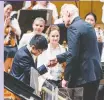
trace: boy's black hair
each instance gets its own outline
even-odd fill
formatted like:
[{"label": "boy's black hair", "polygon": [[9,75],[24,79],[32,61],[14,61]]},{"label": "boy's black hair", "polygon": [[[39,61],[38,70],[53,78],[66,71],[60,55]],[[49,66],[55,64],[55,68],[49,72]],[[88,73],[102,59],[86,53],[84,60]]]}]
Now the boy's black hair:
[{"label": "boy's black hair", "polygon": [[30,46],[34,45],[36,49],[46,50],[48,48],[48,44],[47,40],[44,36],[40,35],[35,35],[31,40],[29,44],[30,44]]},{"label": "boy's black hair", "polygon": [[94,18],[96,23],[97,19],[96,15],[93,13],[93,12],[89,12],[87,15],[86,13],[85,20],[88,15],[92,15]]}]

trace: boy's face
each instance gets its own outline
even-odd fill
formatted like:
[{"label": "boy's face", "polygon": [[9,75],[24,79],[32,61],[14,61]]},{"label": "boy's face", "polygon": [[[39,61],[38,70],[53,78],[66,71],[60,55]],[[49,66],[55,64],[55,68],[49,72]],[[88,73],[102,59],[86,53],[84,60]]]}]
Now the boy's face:
[{"label": "boy's face", "polygon": [[41,34],[43,31],[45,26],[44,23],[45,22],[39,21],[38,20],[34,22],[33,25],[33,29],[36,34]]},{"label": "boy's face", "polygon": [[43,50],[39,49],[36,49],[35,46],[32,46],[31,53],[36,56],[37,56],[41,54],[42,54]]}]

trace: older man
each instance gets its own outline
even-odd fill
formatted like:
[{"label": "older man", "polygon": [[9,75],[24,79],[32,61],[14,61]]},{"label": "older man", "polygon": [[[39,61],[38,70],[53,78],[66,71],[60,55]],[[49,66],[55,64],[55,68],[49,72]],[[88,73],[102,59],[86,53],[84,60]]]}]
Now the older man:
[{"label": "older man", "polygon": [[65,87],[67,82],[68,82],[68,87],[74,88],[75,87],[83,87],[84,89],[83,100],[95,100],[96,92],[98,88],[99,84],[99,80],[101,79],[101,72],[100,61],[100,57],[98,49],[96,35],[93,27],[89,24],[84,21],[79,17],[79,13],[78,9],[75,5],[71,4],[67,5],[67,8],[63,17],[64,21],[65,24],[67,28],[67,32],[68,48],[68,52],[65,53],[60,55],[57,55],[55,59],[51,60],[51,64],[58,62],[61,63],[65,61],[66,61],[67,64],[65,70],[64,75],[64,79],[62,82],[62,86]]}]

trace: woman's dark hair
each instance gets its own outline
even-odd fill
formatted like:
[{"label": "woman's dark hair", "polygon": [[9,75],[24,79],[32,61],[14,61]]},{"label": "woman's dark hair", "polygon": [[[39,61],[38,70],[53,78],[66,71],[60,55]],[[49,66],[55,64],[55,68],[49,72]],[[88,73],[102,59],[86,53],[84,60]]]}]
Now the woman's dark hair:
[{"label": "woman's dark hair", "polygon": [[30,42],[30,46],[34,45],[36,49],[46,50],[48,47],[48,43],[45,37],[41,35],[37,35],[39,34],[36,35],[32,38]]},{"label": "woman's dark hair", "polygon": [[89,12],[87,15],[86,13],[85,20],[88,15],[92,15],[94,18],[96,23],[97,19],[96,15],[93,13],[93,12]]},{"label": "woman's dark hair", "polygon": [[8,2],[4,2],[4,7],[6,7],[8,5],[12,5],[12,4]]}]

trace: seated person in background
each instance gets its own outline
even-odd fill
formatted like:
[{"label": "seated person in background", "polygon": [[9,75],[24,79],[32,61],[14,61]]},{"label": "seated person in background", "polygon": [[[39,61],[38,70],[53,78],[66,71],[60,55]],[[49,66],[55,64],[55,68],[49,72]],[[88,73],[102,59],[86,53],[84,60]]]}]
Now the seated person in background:
[{"label": "seated person in background", "polygon": [[24,1],[24,4],[22,9],[27,10],[32,10],[32,7],[35,5],[36,1],[32,0],[30,1]]},{"label": "seated person in background", "polygon": [[101,57],[103,47],[104,37],[103,31],[99,28],[101,27],[95,28],[95,23],[96,25],[97,18],[95,14],[91,12],[92,13],[88,13],[85,17],[85,21],[91,24],[95,29],[96,34],[98,42],[98,46],[100,55]]},{"label": "seated person in background", "polygon": [[[103,3],[102,10],[102,21],[104,24],[104,0],[101,0],[99,1]],[[103,48],[102,53],[101,62],[104,62],[104,45],[103,43]],[[103,30],[103,35],[104,33],[104,28]]]},{"label": "seated person in background", "polygon": [[43,33],[42,33],[45,27],[45,20],[43,18],[39,17],[37,17],[34,21],[32,25],[33,31],[34,32],[28,33],[24,33],[19,43],[19,44],[18,48],[22,48],[21,47],[28,44],[33,36],[37,34],[40,34],[46,37],[47,36]]},{"label": "seated person in background", "polygon": [[104,0],[101,0],[99,1],[103,3],[102,10],[102,21],[104,24]]},{"label": "seated person in background", "polygon": [[28,9],[31,5],[31,1],[24,1],[22,9]]},{"label": "seated person in background", "polygon": [[60,18],[54,21],[54,24],[59,24],[64,23],[63,17],[65,13],[64,13],[67,7],[67,4],[63,4],[61,8],[60,14]]},{"label": "seated person in background", "polygon": [[[103,43],[103,47],[102,51],[101,62],[104,62],[104,41]],[[104,32],[103,31],[103,33],[104,33]]]},{"label": "seated person in background", "polygon": [[52,10],[53,14],[52,12],[53,20],[54,22],[57,18],[58,20],[58,14],[57,9],[55,5],[49,1],[37,1],[37,4],[32,8],[33,10],[38,9],[47,9]]},{"label": "seated person in background", "polygon": [[[43,63],[48,61],[52,58],[58,54],[60,54],[64,52],[65,52],[65,48],[59,44],[60,36],[60,31],[58,26],[57,25],[53,25],[51,26],[47,29],[46,33],[48,36],[49,42],[47,50],[42,53],[42,54],[38,56],[38,60],[37,62],[38,66],[42,65]],[[59,64],[56,65],[52,68],[48,68],[48,72],[42,76],[39,77],[39,91],[41,91],[41,89],[42,85],[46,87],[49,85],[47,84],[45,84],[45,80],[51,83],[54,87],[57,86],[61,86],[58,84],[60,84],[62,77],[62,73],[64,72],[64,68],[63,68],[62,64],[57,63]],[[48,88],[51,89],[50,85]],[[52,100],[50,99],[52,98],[48,99],[46,100]]]},{"label": "seated person in background", "polygon": [[[101,57],[102,53],[103,45],[104,39],[104,35],[102,30],[98,27],[99,28],[95,28],[95,30],[98,42],[98,46],[100,54]],[[96,21],[97,19],[95,14],[93,13],[88,13],[85,18],[85,21],[91,24],[92,24],[93,27],[95,27]],[[104,98],[104,85],[99,85],[98,95],[97,96],[97,100],[103,100]]]},{"label": "seated person in background", "polygon": [[[45,65],[43,65],[38,68],[37,67],[36,62],[34,62],[34,57],[33,59],[32,53],[35,57],[35,58],[39,55],[45,50],[47,49],[48,45],[46,38],[44,36],[40,35],[36,34],[38,35],[33,36],[30,42],[27,46],[24,46],[17,51],[14,58],[11,71],[10,72],[11,75],[17,79],[23,82],[28,85],[30,85],[30,72],[31,68],[33,68],[39,72],[40,75],[41,73],[41,75],[45,73],[46,71],[47,73],[47,68],[45,66],[47,65],[48,67],[48,63]],[[38,76],[34,76],[34,78],[38,78]]]},{"label": "seated person in background", "polygon": [[11,16],[12,10],[12,5],[10,3],[6,2],[4,4],[4,62],[5,72],[8,72],[11,67],[12,61],[14,57],[17,50],[17,39],[20,39],[21,32],[18,21],[17,20],[15,17],[14,18],[12,14]]}]

